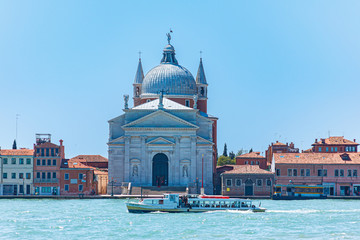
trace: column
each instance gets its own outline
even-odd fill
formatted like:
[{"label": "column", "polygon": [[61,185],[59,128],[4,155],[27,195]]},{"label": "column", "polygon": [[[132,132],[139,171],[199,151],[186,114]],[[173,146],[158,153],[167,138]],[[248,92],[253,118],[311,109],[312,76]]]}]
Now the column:
[{"label": "column", "polygon": [[125,149],[124,156],[125,162],[123,170],[124,172],[124,180],[125,182],[129,182],[129,171],[130,165],[129,167],[130,151],[130,141],[131,137],[129,136],[125,136]]},{"label": "column", "polygon": [[182,169],[180,169],[180,136],[175,136],[175,152],[174,156],[175,166],[175,179],[174,184],[179,185],[180,185],[180,180],[181,176],[180,172],[181,174]]}]

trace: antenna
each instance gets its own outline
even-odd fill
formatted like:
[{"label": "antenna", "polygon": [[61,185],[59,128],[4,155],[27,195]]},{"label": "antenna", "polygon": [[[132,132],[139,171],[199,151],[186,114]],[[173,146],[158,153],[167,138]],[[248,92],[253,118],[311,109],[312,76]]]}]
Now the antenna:
[{"label": "antenna", "polygon": [[204,52],[200,51],[200,58],[202,58],[202,53]]},{"label": "antenna", "polygon": [[142,52],[140,51],[138,52],[139,56],[139,59],[141,59],[141,56]]},{"label": "antenna", "polygon": [[16,114],[16,134],[15,139],[17,143],[18,128],[18,121],[20,114]]}]

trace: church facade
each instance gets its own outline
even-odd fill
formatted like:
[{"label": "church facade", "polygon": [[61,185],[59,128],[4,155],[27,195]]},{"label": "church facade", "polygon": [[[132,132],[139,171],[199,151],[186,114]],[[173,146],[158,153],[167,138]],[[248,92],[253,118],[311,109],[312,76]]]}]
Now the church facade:
[{"label": "church facade", "polygon": [[216,149],[216,127],[217,118],[207,114],[207,84],[201,58],[197,75],[195,80],[190,71],[180,65],[175,57],[175,49],[170,43],[171,37],[168,33],[168,45],[164,47],[161,63],[152,69],[144,76],[140,58],[133,86],[134,90],[133,97],[135,107],[129,108],[128,103],[129,95],[124,96],[125,104],[122,115],[109,120],[109,180],[113,182],[107,187],[109,193],[112,187],[115,194],[124,193],[131,182],[131,186],[162,186],[187,187],[191,193],[200,193],[200,187],[203,186],[206,194],[213,194],[213,180],[216,167],[217,154]]}]

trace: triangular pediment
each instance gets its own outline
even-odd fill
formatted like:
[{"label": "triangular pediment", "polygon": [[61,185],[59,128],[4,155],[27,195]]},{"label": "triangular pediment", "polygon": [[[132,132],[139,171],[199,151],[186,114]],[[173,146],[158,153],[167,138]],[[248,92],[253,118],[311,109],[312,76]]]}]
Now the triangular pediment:
[{"label": "triangular pediment", "polygon": [[124,144],[124,136],[120,136],[122,137],[119,137],[110,141],[110,142],[107,143],[110,144]]},{"label": "triangular pediment", "polygon": [[197,136],[197,143],[200,144],[212,144],[210,145],[214,144],[214,143],[206,139],[199,136]]},{"label": "triangular pediment", "polygon": [[124,129],[139,128],[172,128],[176,129],[177,128],[181,129],[185,128],[192,129],[198,129],[199,127],[185,120],[168,113],[161,110],[157,110],[159,111],[154,112],[136,120],[129,123],[123,126]]},{"label": "triangular pediment", "polygon": [[146,143],[148,145],[174,145],[174,142],[173,142],[162,137],[157,137],[159,138],[156,138]]}]

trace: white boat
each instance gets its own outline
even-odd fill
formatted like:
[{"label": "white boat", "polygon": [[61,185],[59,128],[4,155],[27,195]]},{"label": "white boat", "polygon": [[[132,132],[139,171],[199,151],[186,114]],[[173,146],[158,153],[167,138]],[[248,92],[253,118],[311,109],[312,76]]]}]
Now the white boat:
[{"label": "white boat", "polygon": [[128,201],[126,204],[127,208],[130,213],[138,213],[157,212],[155,211],[164,212],[205,212],[209,211],[230,210],[248,211],[257,212],[265,212],[266,209],[259,206],[257,207],[248,199],[230,198],[226,196],[193,195],[188,195],[182,196],[178,194],[164,194],[163,198],[149,198],[136,202]]}]

